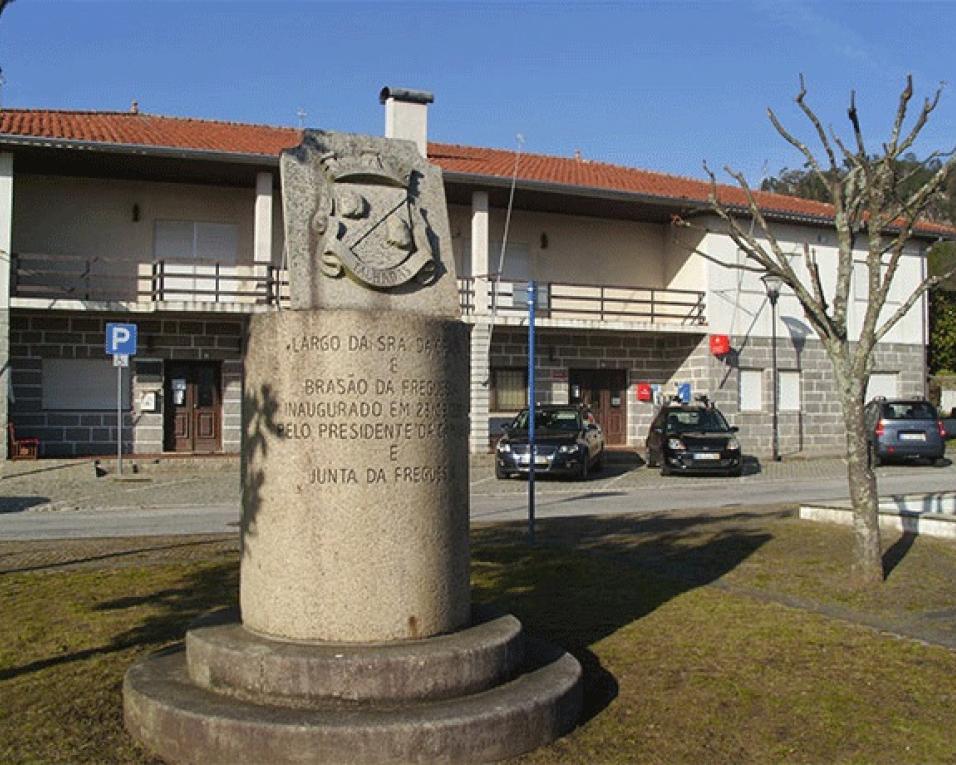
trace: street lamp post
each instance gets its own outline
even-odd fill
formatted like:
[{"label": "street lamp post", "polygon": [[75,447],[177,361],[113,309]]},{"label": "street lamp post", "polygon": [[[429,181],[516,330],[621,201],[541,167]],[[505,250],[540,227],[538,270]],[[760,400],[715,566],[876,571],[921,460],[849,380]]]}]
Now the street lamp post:
[{"label": "street lamp post", "polygon": [[783,281],[777,274],[765,274],[762,278],[771,307],[771,315],[772,389],[772,461],[780,461],[779,444],[778,413],[778,385],[777,358],[776,307]]}]

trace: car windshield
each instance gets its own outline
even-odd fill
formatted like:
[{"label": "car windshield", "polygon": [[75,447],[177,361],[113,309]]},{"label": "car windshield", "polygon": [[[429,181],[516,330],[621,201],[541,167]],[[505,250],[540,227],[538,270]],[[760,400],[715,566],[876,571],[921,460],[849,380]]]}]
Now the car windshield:
[{"label": "car windshield", "polygon": [[667,431],[676,433],[693,431],[722,432],[729,431],[729,426],[721,413],[715,409],[693,409],[691,410],[680,410],[672,411],[667,414],[666,425]]},{"label": "car windshield", "polygon": [[910,402],[898,402],[886,403],[884,406],[883,419],[890,420],[936,420],[936,412],[932,405],[924,401],[912,401]]},{"label": "car windshield", "polygon": [[[575,409],[538,410],[535,413],[535,428],[543,430],[553,430],[576,431],[581,429],[579,412]],[[528,410],[522,410],[512,424],[512,429],[523,430],[528,430],[529,414]]]}]

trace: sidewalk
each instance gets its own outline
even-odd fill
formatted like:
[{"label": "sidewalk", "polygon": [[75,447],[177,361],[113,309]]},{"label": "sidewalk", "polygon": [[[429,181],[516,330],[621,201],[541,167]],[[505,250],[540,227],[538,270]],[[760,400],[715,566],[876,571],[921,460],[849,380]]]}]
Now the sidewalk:
[{"label": "sidewalk", "polygon": [[[30,511],[67,510],[102,508],[148,508],[230,503],[240,504],[239,457],[205,459],[144,461],[124,460],[124,473],[122,477],[114,475],[115,461],[101,461],[103,469],[97,470],[93,460],[46,460],[7,462],[0,465],[0,513]],[[132,472],[135,463],[138,472]]]}]

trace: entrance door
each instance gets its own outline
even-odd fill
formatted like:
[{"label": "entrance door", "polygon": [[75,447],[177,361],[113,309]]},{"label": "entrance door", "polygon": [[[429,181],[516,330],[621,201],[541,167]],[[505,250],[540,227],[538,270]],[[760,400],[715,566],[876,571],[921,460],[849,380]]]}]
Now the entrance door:
[{"label": "entrance door", "polygon": [[164,446],[167,451],[182,452],[217,452],[221,450],[221,413],[220,362],[167,362],[165,368],[165,409]]},{"label": "entrance door", "polygon": [[626,372],[622,370],[571,370],[569,376],[571,403],[581,403],[588,407],[603,430],[607,445],[626,445]]}]

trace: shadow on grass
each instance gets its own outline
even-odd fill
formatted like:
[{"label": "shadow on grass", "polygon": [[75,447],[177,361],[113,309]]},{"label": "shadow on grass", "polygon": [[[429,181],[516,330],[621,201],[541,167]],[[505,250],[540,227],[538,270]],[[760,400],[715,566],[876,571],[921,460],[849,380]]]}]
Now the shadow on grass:
[{"label": "shadow on grass", "polygon": [[884,571],[884,577],[888,578],[893,571],[905,557],[917,539],[918,533],[914,531],[904,531],[901,535],[883,554],[882,560]]},{"label": "shadow on grass", "polygon": [[9,569],[0,569],[0,576],[14,574],[53,570],[116,559],[129,558],[145,553],[175,550],[198,547],[220,545],[222,541],[217,539],[152,546],[147,546],[131,549],[125,549],[107,553],[77,557],[59,561]]},{"label": "shadow on grass", "polygon": [[498,525],[473,531],[473,565],[476,577],[475,600],[493,603],[515,613],[532,633],[551,640],[573,652],[584,666],[585,720],[601,712],[617,696],[617,681],[590,649],[598,642],[687,591],[712,582],[736,567],[772,538],[764,526],[746,527],[753,522],[764,524],[772,515],[742,512],[682,517],[663,513],[643,516],[551,518],[538,522],[536,547],[526,546],[524,522]]},{"label": "shadow on grass", "polygon": [[138,596],[130,596],[102,602],[93,607],[95,611],[111,611],[143,607],[150,608],[149,612],[132,627],[115,635],[109,643],[100,646],[43,658],[23,665],[0,669],[0,680],[6,680],[48,668],[135,648],[157,647],[182,638],[189,623],[198,616],[214,607],[235,602],[238,590],[238,567],[234,562],[212,566],[200,567],[176,586]]},{"label": "shadow on grass", "polygon": [[38,496],[8,496],[4,497],[0,497],[0,514],[4,514],[22,512],[32,507],[46,504],[50,501],[48,497]]}]

